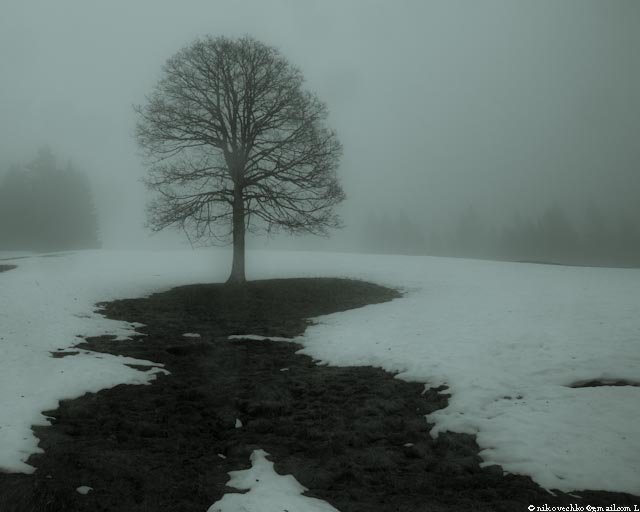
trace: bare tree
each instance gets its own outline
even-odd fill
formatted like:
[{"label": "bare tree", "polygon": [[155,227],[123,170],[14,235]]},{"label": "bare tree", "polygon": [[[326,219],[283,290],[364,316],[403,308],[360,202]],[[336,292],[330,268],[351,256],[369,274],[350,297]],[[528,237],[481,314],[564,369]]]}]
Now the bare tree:
[{"label": "bare tree", "polygon": [[162,76],[144,105],[134,107],[138,115],[137,140],[145,155],[148,168],[146,186],[158,194],[148,207],[149,226],[155,231],[174,226],[183,229],[192,240],[204,242],[233,240],[233,263],[229,282],[241,283],[245,281],[245,233],[283,229],[291,233],[310,232],[316,234],[326,234],[328,228],[339,226],[339,219],[332,208],[345,198],[335,174],[342,150],[335,133],[325,125],[328,112],[326,106],[313,94],[303,89],[303,77],[299,69],[293,66],[275,49],[248,37],[235,40],[222,37],[208,37],[185,47],[165,63]]}]

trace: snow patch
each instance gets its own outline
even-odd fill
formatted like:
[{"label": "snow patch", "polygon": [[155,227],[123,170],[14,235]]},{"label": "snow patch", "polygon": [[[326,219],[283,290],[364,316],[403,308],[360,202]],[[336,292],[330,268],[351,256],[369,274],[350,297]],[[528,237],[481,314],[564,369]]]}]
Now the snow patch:
[{"label": "snow patch", "polygon": [[294,512],[340,512],[324,501],[302,495],[307,489],[303,486],[291,475],[280,475],[274,471],[274,463],[266,459],[268,453],[261,449],[253,451],[250,458],[252,465],[251,469],[229,472],[230,478],[227,486],[243,491],[249,491],[243,494],[237,493],[226,493],[222,499],[216,502],[209,508],[207,512],[281,512],[285,511]]},{"label": "snow patch", "polygon": [[[79,251],[75,253],[58,253],[56,258],[0,253],[0,257],[17,258],[17,269],[0,274],[0,471],[32,473],[35,469],[26,463],[30,455],[42,452],[30,427],[48,425],[49,421],[40,411],[57,409],[59,400],[76,398],[87,392],[95,392],[121,384],[149,384],[158,374],[167,372],[159,368],[142,371],[141,366],[155,366],[152,362],[83,350],[73,356],[71,348],[85,337],[109,335],[117,339],[127,339],[140,334],[134,330],[143,324],[116,321],[105,318],[96,311],[96,303],[127,297],[140,297],[183,284],[207,281],[216,277],[204,260],[194,265],[179,263],[183,256],[193,257],[193,252],[168,252],[159,254],[146,252]],[[60,352],[57,357],[51,357],[54,352]]]}]

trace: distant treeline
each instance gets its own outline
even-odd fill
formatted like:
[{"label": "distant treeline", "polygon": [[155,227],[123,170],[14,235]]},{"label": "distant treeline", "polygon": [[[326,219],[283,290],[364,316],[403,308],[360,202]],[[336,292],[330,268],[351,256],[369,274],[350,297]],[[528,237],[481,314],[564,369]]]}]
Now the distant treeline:
[{"label": "distant treeline", "polygon": [[608,266],[640,266],[640,219],[621,215],[615,218],[606,217],[597,205],[593,203],[584,209],[583,216],[574,222],[560,205],[549,206],[540,216],[527,218],[517,217],[504,227],[496,227],[484,222],[474,209],[470,208],[464,212],[453,226],[447,229],[422,230],[419,223],[402,214],[392,217],[384,215],[371,216],[364,230],[365,249],[372,252],[437,255],[489,259],[583,265]]},{"label": "distant treeline", "polygon": [[99,247],[98,222],[91,192],[86,175],[78,170],[70,163],[61,168],[57,166],[55,157],[50,149],[44,147],[38,153],[36,158],[26,166],[14,165],[0,179],[0,250],[21,250],[50,251]]}]

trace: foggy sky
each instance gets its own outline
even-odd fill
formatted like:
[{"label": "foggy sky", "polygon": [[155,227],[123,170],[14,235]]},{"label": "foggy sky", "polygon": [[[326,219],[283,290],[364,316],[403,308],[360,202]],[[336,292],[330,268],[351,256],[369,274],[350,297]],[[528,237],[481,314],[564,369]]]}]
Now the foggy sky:
[{"label": "foggy sky", "polygon": [[577,208],[592,196],[607,210],[635,211],[640,191],[640,4],[635,0],[534,0],[298,1],[171,1],[3,0],[0,9],[0,168],[32,158],[38,147],[48,143],[61,158],[72,157],[76,165],[89,173],[101,215],[103,239],[107,248],[145,244],[143,170],[133,136],[135,120],[131,105],[142,102],[160,76],[162,62],[199,35],[249,35],[279,48],[287,58],[303,70],[309,87],[328,103],[331,121],[345,147],[340,174],[348,198],[341,210],[349,229],[337,237],[350,237],[370,213],[404,210],[422,226],[445,223],[469,204],[490,219],[509,219],[516,213],[536,212],[555,201]]}]

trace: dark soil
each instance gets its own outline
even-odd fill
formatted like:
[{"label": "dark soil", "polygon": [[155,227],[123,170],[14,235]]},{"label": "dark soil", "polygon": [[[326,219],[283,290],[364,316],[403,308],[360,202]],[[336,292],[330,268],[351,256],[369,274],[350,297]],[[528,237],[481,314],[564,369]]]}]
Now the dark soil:
[{"label": "dark soil", "polygon": [[[310,317],[398,298],[397,292],[359,281],[321,279],[254,281],[245,289],[211,285],[182,287],[144,299],[121,300],[103,305],[103,313],[112,318],[145,323],[142,339],[123,342],[105,338],[87,340],[82,347],[164,363],[172,375],[160,377],[150,386],[121,386],[60,403],[59,409],[46,413],[54,418],[53,426],[36,428],[45,453],[29,459],[38,470],[32,475],[0,474],[0,511],[5,512],[188,512],[204,512],[227,491],[228,471],[248,468],[250,452],[260,447],[270,453],[278,472],[292,474],[309,489],[308,494],[326,500],[342,512],[525,511],[530,504],[632,505],[640,499],[629,495],[599,492],[581,492],[582,499],[558,493],[555,498],[525,477],[503,474],[498,467],[479,468],[478,447],[472,435],[444,434],[431,440],[425,415],[448,404],[444,388],[425,391],[422,385],[400,381],[381,370],[368,367],[333,367],[316,365],[309,357],[297,354],[298,344],[269,341],[226,341],[230,334],[256,334],[291,337],[303,333]],[[83,484],[95,489],[83,496],[74,490]],[[185,332],[201,333],[200,340],[181,337]],[[237,417],[244,427],[234,428]]]},{"label": "dark soil", "polygon": [[14,265],[6,265],[2,264],[1,266],[0,264],[0,273],[3,272],[14,269],[17,267]]},{"label": "dark soil", "polygon": [[635,382],[622,379],[615,380],[611,380],[593,379],[595,380],[590,380],[573,383],[570,387],[575,388],[595,387],[618,386],[625,386],[640,387],[640,382]]}]

